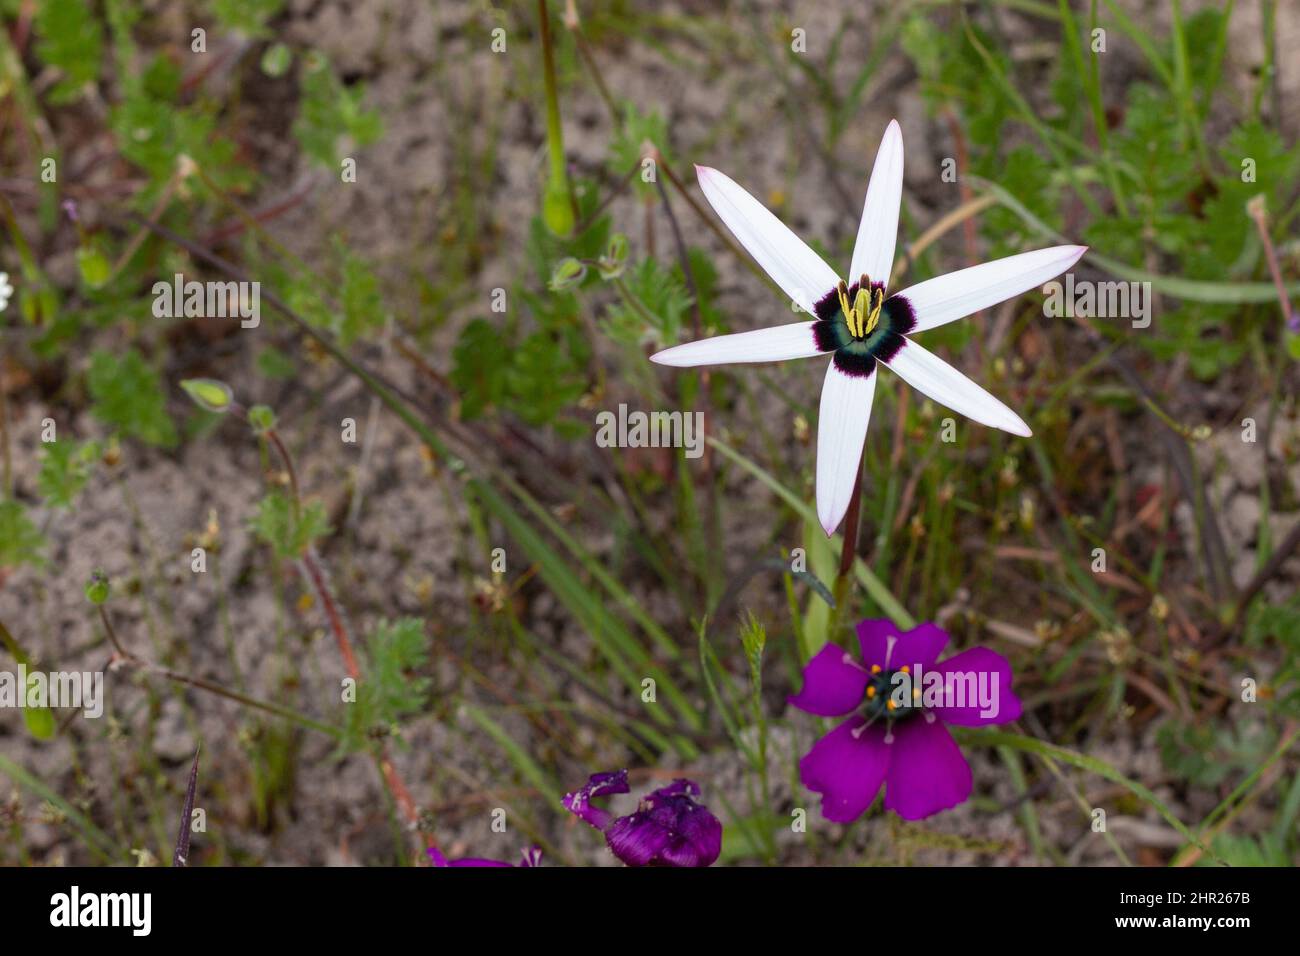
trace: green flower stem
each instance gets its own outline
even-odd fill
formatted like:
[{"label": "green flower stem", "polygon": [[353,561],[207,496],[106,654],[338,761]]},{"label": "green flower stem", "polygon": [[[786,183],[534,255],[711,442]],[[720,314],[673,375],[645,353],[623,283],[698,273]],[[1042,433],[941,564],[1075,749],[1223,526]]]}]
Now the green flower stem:
[{"label": "green flower stem", "polygon": [[848,511],[843,523],[843,538],[838,572],[833,590],[834,604],[831,614],[827,637],[828,641],[838,643],[849,592],[856,555],[860,526],[861,495],[862,477],[865,464],[866,447],[865,442],[857,467],[857,473]]},{"label": "green flower stem", "polygon": [[553,45],[546,0],[538,0],[539,22],[544,61],[543,80],[545,89],[547,141],[550,168],[543,198],[543,217],[548,227],[558,236],[565,237],[571,234],[576,220],[576,207],[567,175]]}]

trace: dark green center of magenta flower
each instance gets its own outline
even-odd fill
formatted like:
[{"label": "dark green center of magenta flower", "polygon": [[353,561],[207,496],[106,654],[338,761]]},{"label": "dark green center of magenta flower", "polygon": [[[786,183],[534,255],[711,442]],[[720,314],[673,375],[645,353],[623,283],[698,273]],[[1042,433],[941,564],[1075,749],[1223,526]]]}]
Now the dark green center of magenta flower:
[{"label": "dark green center of magenta flower", "polygon": [[878,360],[888,362],[905,344],[904,335],[916,326],[915,311],[906,299],[897,294],[883,299],[874,325],[862,322],[860,316],[845,314],[844,303],[848,302],[851,313],[859,300],[859,290],[866,290],[866,302],[870,308],[884,292],[884,285],[865,278],[851,286],[833,289],[815,304],[816,321],[813,328],[819,348],[825,352],[834,352],[834,364],[844,373],[855,376],[870,376]]},{"label": "dark green center of magenta flower", "polygon": [[874,670],[869,677],[862,704],[862,713],[870,720],[882,719],[893,722],[907,719],[923,712],[920,696],[916,692],[920,690],[911,680],[900,685],[895,676],[904,672],[884,669]]}]

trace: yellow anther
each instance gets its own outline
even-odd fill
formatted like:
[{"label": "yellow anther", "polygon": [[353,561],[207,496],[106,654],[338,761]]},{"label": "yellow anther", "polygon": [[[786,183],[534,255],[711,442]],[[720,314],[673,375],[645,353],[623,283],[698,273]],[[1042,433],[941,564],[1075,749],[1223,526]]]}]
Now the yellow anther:
[{"label": "yellow anther", "polygon": [[901,667],[901,673],[910,674],[910,668],[907,664]]},{"label": "yellow anther", "polygon": [[841,311],[844,316],[849,327],[850,333],[856,335],[854,328],[853,310],[848,299],[848,289],[846,283],[841,279],[837,285],[837,290]]},{"label": "yellow anther", "polygon": [[867,328],[865,324],[870,305],[870,295],[864,288],[858,288],[853,305],[853,310],[855,322],[851,329],[857,338],[866,335]]},{"label": "yellow anther", "polygon": [[870,668],[872,674],[880,673],[882,669],[880,665],[874,664]]},{"label": "yellow anther", "polygon": [[890,699],[887,703],[887,709],[892,711],[892,710],[896,709],[897,705],[893,699]]},{"label": "yellow anther", "polygon": [[866,693],[867,698],[873,698],[876,694],[876,688],[873,686],[868,686]]},{"label": "yellow anther", "polygon": [[863,335],[869,334],[875,329],[879,322],[884,300],[884,294],[882,289],[873,289],[872,304],[870,310],[870,314],[866,317]]}]

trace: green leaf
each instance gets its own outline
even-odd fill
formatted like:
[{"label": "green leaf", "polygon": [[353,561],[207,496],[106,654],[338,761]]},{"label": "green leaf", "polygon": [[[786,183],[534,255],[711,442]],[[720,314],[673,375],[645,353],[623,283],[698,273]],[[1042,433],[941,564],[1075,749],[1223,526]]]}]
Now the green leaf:
[{"label": "green leaf", "polygon": [[147,364],[139,353],[132,349],[119,358],[103,350],[94,353],[87,377],[87,386],[93,402],[91,411],[100,421],[146,443],[169,448],[176,444],[177,436],[174,424],[165,409],[165,396],[159,374]]},{"label": "green leaf", "polygon": [[319,501],[304,504],[296,516],[293,503],[289,496],[279,491],[272,491],[262,499],[250,522],[250,529],[282,559],[293,560],[301,556],[313,542],[329,533],[330,529],[324,507]]},{"label": "green leaf", "polygon": [[212,14],[225,29],[253,39],[262,38],[271,35],[267,25],[268,21],[276,15],[284,5],[284,0],[212,0]]},{"label": "green leaf", "polygon": [[283,76],[292,64],[293,54],[289,47],[282,43],[274,43],[265,50],[260,63],[261,68],[266,75],[276,78]]},{"label": "green leaf", "polygon": [[0,567],[14,567],[25,564],[41,567],[46,563],[42,553],[46,541],[28,517],[22,505],[15,500],[0,501]]},{"label": "green leaf", "polygon": [[364,88],[360,86],[345,87],[335,74],[327,58],[314,52],[305,58],[301,75],[301,97],[298,117],[293,126],[293,131],[303,151],[319,163],[337,173],[342,156],[338,151],[338,141],[346,137],[355,147],[363,147],[377,140],[382,135],[383,127],[379,113],[363,108]]},{"label": "green leaf", "polygon": [[548,283],[548,288],[554,292],[561,292],[578,286],[586,276],[586,268],[580,260],[572,257],[568,257],[560,261],[555,268]]},{"label": "green leaf", "polygon": [[[56,731],[56,723],[53,714],[48,707],[34,707],[28,706],[23,708],[24,722],[30,734],[36,739],[47,740],[52,738]],[[29,668],[32,666],[32,660],[21,648],[3,623],[0,623],[0,642],[19,665]],[[20,693],[25,691],[21,688]]]},{"label": "green leaf", "polygon": [[229,410],[232,400],[232,390],[224,382],[213,379],[186,379],[179,383],[181,387],[201,408],[214,413],[223,413]]},{"label": "green leaf", "polygon": [[51,92],[51,98],[57,102],[67,102],[80,96],[86,86],[97,81],[101,62],[104,32],[85,0],[44,0],[38,5],[34,24],[38,39],[35,53],[46,63],[60,70],[63,75]]},{"label": "green leaf", "polygon": [[362,669],[363,677],[358,681],[356,700],[348,704],[344,735],[340,743],[340,754],[359,748],[371,733],[387,733],[404,719],[425,709],[431,680],[422,674],[428,662],[428,643],[423,621],[417,618],[403,618],[396,621],[380,620],[363,647],[357,651],[364,663]]},{"label": "green leaf", "polygon": [[48,507],[69,509],[80,493],[92,474],[100,453],[100,445],[94,441],[79,443],[64,440],[43,445],[40,470],[37,477],[37,489]]},{"label": "green leaf", "polygon": [[[613,137],[610,146],[610,164],[620,175],[641,165],[644,158],[644,146],[648,143],[658,149],[670,168],[676,168],[676,162],[669,148],[669,138],[667,122],[658,110],[642,113],[635,103],[627,102],[623,104],[622,122],[615,125]],[[642,196],[656,192],[654,180],[648,181],[639,173],[633,179],[636,189]]]},{"label": "green leaf", "polygon": [[500,331],[485,319],[473,319],[462,331],[452,352],[452,367],[450,379],[461,398],[460,414],[463,419],[470,420],[480,417],[490,408],[500,403],[505,394],[507,364],[511,357]]},{"label": "green leaf", "polygon": [[83,283],[91,290],[99,289],[107,282],[111,274],[111,266],[101,249],[94,245],[90,245],[78,249],[76,254],[78,266]]}]

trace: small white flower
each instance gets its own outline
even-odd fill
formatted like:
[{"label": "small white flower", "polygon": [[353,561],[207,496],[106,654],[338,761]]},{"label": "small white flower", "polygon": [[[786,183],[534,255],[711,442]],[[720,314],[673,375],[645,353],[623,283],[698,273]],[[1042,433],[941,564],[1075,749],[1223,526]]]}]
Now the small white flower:
[{"label": "small white flower", "polygon": [[1064,245],[1011,256],[927,280],[888,296],[886,288],[894,257],[903,175],[902,133],[895,119],[886,129],[870,179],[847,282],[749,193],[716,169],[696,166],[700,187],[717,214],[778,285],[816,320],[710,338],[670,348],[651,356],[651,361],[675,367],[777,361],[832,353],[821,397],[818,431],[816,493],[818,517],[828,536],[839,526],[850,504],[873,402],[877,364],[884,364],[930,398],[981,423],[1028,438],[1030,428],[999,400],[909,337],[974,313],[1038,286],[1070,268],[1086,250],[1086,246]]},{"label": "small white flower", "polygon": [[0,272],[0,312],[4,312],[7,307],[8,302],[13,291],[13,287],[9,284],[7,272]]}]

